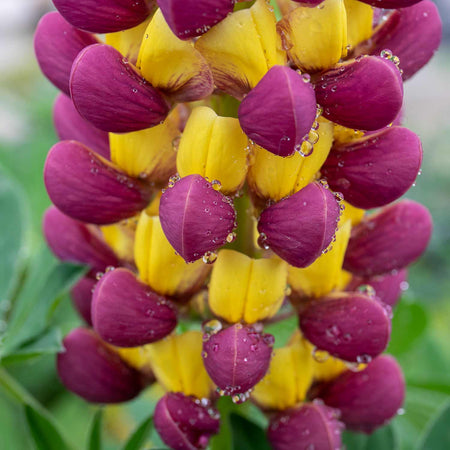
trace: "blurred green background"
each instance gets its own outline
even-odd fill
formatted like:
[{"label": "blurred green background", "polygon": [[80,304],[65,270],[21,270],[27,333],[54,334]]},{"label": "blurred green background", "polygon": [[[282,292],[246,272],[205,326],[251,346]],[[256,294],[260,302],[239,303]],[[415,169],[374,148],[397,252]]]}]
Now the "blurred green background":
[{"label": "blurred green background", "polygon": [[[49,203],[42,181],[42,170],[47,151],[56,141],[51,119],[52,104],[57,91],[39,73],[32,49],[32,33],[39,17],[50,8],[48,0],[2,0],[0,7],[0,64],[0,294],[0,337],[8,328],[15,327],[16,341],[0,338],[0,354],[3,358],[0,365],[0,450],[63,448],[52,428],[56,424],[72,448],[96,448],[96,428],[90,432],[96,410],[62,388],[54,371],[54,353],[59,348],[62,335],[79,323],[71,308],[67,292],[83,269],[70,265],[58,266],[43,244],[40,226],[42,214]],[[409,287],[394,314],[393,336],[389,351],[398,358],[404,370],[408,386],[407,401],[401,413],[392,423],[371,437],[348,435],[345,440],[349,449],[450,449],[450,326],[450,88],[450,59],[449,28],[446,22],[444,44],[430,64],[405,85],[405,125],[421,136],[424,149],[423,172],[407,196],[423,203],[431,210],[435,226],[433,238],[425,255],[410,270]],[[104,419],[105,448],[117,448],[139,422],[151,413],[152,393],[124,409],[110,408]],[[213,448],[263,448],[239,439],[239,428],[247,429],[250,425],[233,419],[234,435],[224,443],[215,442]],[[439,5],[445,23],[450,16],[449,0],[443,0]],[[32,439],[33,433],[43,438],[40,442]],[[35,409],[24,409],[24,404],[31,405]],[[232,406],[224,404],[223,408],[232,410]],[[46,408],[41,409],[34,399]]]}]

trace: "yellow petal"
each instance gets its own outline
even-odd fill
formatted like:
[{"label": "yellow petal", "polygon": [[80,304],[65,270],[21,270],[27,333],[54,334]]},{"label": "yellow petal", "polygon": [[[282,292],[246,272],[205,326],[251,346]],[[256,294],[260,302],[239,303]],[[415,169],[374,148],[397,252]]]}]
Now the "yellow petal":
[{"label": "yellow petal", "polygon": [[113,47],[117,50],[132,63],[135,64],[137,60],[142,40],[146,29],[151,19],[150,17],[148,19],[135,27],[117,32],[105,34],[105,43]]},{"label": "yellow petal", "polygon": [[199,398],[209,397],[213,385],[204,367],[202,357],[202,333],[199,331],[189,331],[179,335],[172,335],[156,343],[147,345],[147,350],[156,379],[169,391],[176,392],[181,392],[187,395],[193,395]]},{"label": "yellow petal", "polygon": [[248,139],[240,127],[238,119],[229,117],[220,117],[211,109],[207,107],[197,107],[192,112],[189,118],[180,141],[177,156],[177,170],[181,177],[193,174],[199,174],[212,181],[217,179],[221,184],[221,192],[225,194],[234,193],[243,186],[247,170],[247,155]]},{"label": "yellow petal", "polygon": [[283,46],[287,51],[289,57],[297,67],[303,70],[313,72],[329,68],[338,62],[342,57],[346,56],[347,36],[347,21],[344,0],[326,0],[316,7],[298,7],[281,20],[277,26],[283,42]]},{"label": "yellow petal", "polygon": [[347,366],[343,361],[333,357],[329,356],[325,360],[320,362],[312,357],[314,346],[310,343],[308,341],[304,340],[305,343],[309,349],[311,355],[313,371],[314,380],[324,382],[329,381],[335,378],[343,372],[347,370]]},{"label": "yellow petal", "polygon": [[158,216],[149,216],[144,210],[141,214],[137,227],[136,232],[134,251],[135,257],[135,262],[139,271],[139,277],[154,290],[160,294],[177,297],[184,297],[192,294],[202,286],[210,270],[210,266],[206,264],[201,260],[188,264],[184,261],[182,257],[176,254],[173,248],[167,240],[162,230]]},{"label": "yellow petal", "polygon": [[369,5],[357,0],[344,0],[347,16],[348,43],[352,48],[371,37],[372,33],[373,13],[373,8]]},{"label": "yellow petal", "polygon": [[109,136],[111,152],[111,160],[124,170],[129,176],[144,178],[158,186],[165,186],[169,177],[176,173],[176,145],[180,135],[180,122],[181,120],[179,108],[175,108],[162,124],[155,126],[151,128],[129,133],[118,134],[110,133]]},{"label": "yellow petal", "polygon": [[253,259],[239,252],[232,250],[221,250],[213,268],[209,289],[209,304],[212,311],[218,316],[223,318],[229,322],[236,322],[243,321],[247,323],[251,323],[274,316],[282,304],[285,293],[287,273],[287,264],[282,260],[273,258],[267,259]]},{"label": "yellow petal", "polygon": [[133,261],[133,255],[134,239],[136,224],[136,220],[130,219],[119,223],[100,227],[101,231],[106,242],[114,251],[120,259],[128,261]]},{"label": "yellow petal", "polygon": [[334,124],[334,142],[340,144],[344,144],[353,140],[358,139],[364,136],[364,131],[356,130],[339,125]]},{"label": "yellow petal", "polygon": [[158,216],[159,214],[159,206],[162,193],[162,191],[160,191],[156,193],[151,202],[147,207],[145,211],[148,216]]},{"label": "yellow petal", "polygon": [[304,157],[297,153],[290,157],[284,158],[267,151],[260,147],[255,146],[255,154],[254,161],[249,170],[247,179],[250,187],[257,196],[264,199],[271,199],[277,201],[301,189],[311,182],[326,159],[331,148],[333,137],[333,125],[329,122],[321,119],[318,121],[319,127],[317,131],[319,139],[315,145],[313,152],[309,156]]},{"label": "yellow petal", "polygon": [[158,10],[149,24],[145,32],[138,59],[137,66],[140,70],[143,77],[156,87],[170,96],[172,100],[183,102],[197,100],[206,97],[212,93],[214,87],[211,72],[204,58],[194,47],[191,41],[182,41],[174,35],[167,24],[160,10]]},{"label": "yellow petal", "polygon": [[145,373],[150,374],[152,373],[152,369],[150,357],[149,346],[145,345],[140,347],[126,348],[114,347],[114,349],[125,362],[132,367],[139,371]]},{"label": "yellow petal", "polygon": [[292,407],[304,400],[313,380],[313,361],[309,344],[301,338],[299,333],[296,333],[295,337],[289,345],[281,348],[275,349],[268,372],[264,378],[256,385],[252,394],[252,398],[262,407],[266,409],[274,409],[281,410]]},{"label": "yellow petal", "polygon": [[347,202],[344,201],[343,204],[345,208],[341,217],[340,221],[343,222],[347,220],[351,220],[352,226],[359,224],[362,220],[364,216],[366,211],[364,209],[360,209],[353,206]]},{"label": "yellow petal", "polygon": [[289,266],[288,273],[288,282],[294,292],[298,293],[302,297],[321,297],[327,294],[340,285],[341,280],[342,264],[350,235],[351,227],[351,223],[348,219],[346,222],[340,224],[336,236],[336,241],[332,244],[332,248],[326,253],[321,255],[316,261],[306,268],[301,269]]},{"label": "yellow petal", "polygon": [[240,98],[258,83],[271,66],[278,64],[285,64],[286,58],[281,48],[281,41],[276,31],[276,20],[273,12],[265,0],[257,0],[251,8],[238,11],[230,15],[198,39],[195,46],[204,56],[211,68],[216,86],[220,89],[236,97]]}]

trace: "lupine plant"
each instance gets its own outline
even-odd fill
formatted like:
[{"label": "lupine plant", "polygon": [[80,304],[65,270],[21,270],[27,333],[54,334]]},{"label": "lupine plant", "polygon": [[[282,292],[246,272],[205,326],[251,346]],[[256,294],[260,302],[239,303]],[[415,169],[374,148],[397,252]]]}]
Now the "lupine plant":
[{"label": "lupine plant", "polygon": [[[424,252],[433,229],[430,214],[422,204],[400,198],[413,185],[422,165],[422,146],[417,134],[402,126],[403,84],[429,61],[441,41],[441,20],[431,0],[291,0],[239,2],[232,0],[53,0],[57,11],[46,14],[38,24],[33,44],[42,73],[61,91],[54,103],[54,123],[60,141],[49,150],[43,176],[52,205],[44,215],[43,231],[49,247],[60,260],[86,264],[90,271],[72,288],[73,303],[86,324],[65,336],[64,349],[57,357],[57,369],[63,385],[89,402],[104,404],[130,401],[155,382],[165,390],[154,411],[154,425],[164,443],[172,449],[204,448],[222,426],[217,400],[228,395],[234,403],[252,402],[268,417],[267,438],[274,449],[340,450],[342,429],[370,433],[393,418],[404,402],[405,384],[401,369],[393,357],[383,353],[390,341],[392,309],[407,284],[407,267]],[[266,329],[293,316],[299,318],[285,341]]]}]

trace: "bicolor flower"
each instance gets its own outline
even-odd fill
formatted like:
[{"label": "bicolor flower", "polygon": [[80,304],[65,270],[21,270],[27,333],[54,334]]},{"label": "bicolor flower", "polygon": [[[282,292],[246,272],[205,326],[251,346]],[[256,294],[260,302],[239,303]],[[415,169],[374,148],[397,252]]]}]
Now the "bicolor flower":
[{"label": "bicolor flower", "polygon": [[[58,355],[58,372],[65,386],[90,402],[111,403],[132,399],[153,380],[165,390],[154,411],[155,427],[167,447],[187,449],[204,448],[221,427],[215,403],[220,395],[229,395],[236,404],[250,399],[269,417],[268,438],[275,450],[302,447],[333,450],[341,446],[342,423],[351,430],[371,432],[392,418],[404,400],[404,381],[396,360],[382,353],[390,341],[392,308],[406,287],[406,268],[423,253],[431,236],[431,216],[424,206],[408,200],[397,201],[410,187],[421,169],[422,149],[418,136],[401,126],[404,82],[430,59],[440,42],[442,26],[435,5],[428,0],[278,0],[280,18],[268,2],[152,0],[53,0],[58,11],[44,16],[36,30],[35,51],[41,70],[61,92],[54,105],[54,123],[60,141],[49,151],[44,170],[45,186],[54,206],[45,214],[43,229],[48,244],[59,259],[88,265],[89,272],[72,290],[74,304],[90,327],[73,330],[64,340],[64,351]],[[276,333],[266,333],[268,323],[284,319],[286,313],[298,316],[298,327],[282,347]],[[372,6],[394,9],[383,22]]]}]

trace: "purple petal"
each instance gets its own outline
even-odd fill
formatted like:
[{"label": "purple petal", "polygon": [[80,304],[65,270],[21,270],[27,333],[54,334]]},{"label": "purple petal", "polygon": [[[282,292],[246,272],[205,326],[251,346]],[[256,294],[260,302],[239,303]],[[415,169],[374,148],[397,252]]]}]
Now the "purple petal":
[{"label": "purple petal", "polygon": [[370,5],[374,6],[378,8],[388,9],[407,8],[419,2],[421,2],[421,0],[359,0]]},{"label": "purple petal", "polygon": [[47,157],[44,169],[44,180],[48,194],[53,203],[64,213],[73,218],[85,222],[99,224],[107,224],[114,223],[134,215],[146,207],[151,197],[151,192],[148,186],[139,180],[126,175],[118,168],[83,145],[75,141],[63,141],[58,143],[51,148]]},{"label": "purple petal", "polygon": [[358,208],[369,209],[383,206],[397,199],[405,193],[414,182],[419,172],[422,160],[422,147],[419,137],[411,131],[402,127],[391,127],[345,144],[335,146],[321,169],[321,175],[327,180],[332,190],[342,192],[346,201]]},{"label": "purple petal", "polygon": [[130,400],[138,395],[143,387],[139,373],[125,364],[118,355],[105,344],[93,331],[82,328],[77,328],[68,334],[63,341],[64,351],[57,355],[57,370],[60,378],[65,387],[79,396],[90,402],[97,403],[116,403]]},{"label": "purple petal", "polygon": [[272,153],[285,157],[293,154],[296,150],[300,150],[301,144],[314,122],[316,113],[316,102],[314,91],[309,83],[305,83],[301,75],[294,70],[283,66],[273,66],[244,99],[239,108],[238,114],[240,123],[243,130],[251,140]]},{"label": "purple petal", "polygon": [[334,450],[342,448],[341,432],[343,428],[343,424],[338,421],[339,412],[331,408],[324,405],[316,399],[313,403],[305,403],[294,409],[290,409],[279,413],[270,419],[268,430],[268,438],[274,450],[314,449],[315,450]]},{"label": "purple petal", "polygon": [[157,403],[154,414],[154,420],[155,428],[165,444],[175,449],[184,450],[193,450],[207,447],[210,437],[218,432],[220,424],[218,411],[212,408],[206,398],[201,401],[191,396],[186,396],[181,393],[175,393],[169,392],[162,397]]},{"label": "purple petal", "polygon": [[154,0],[53,0],[54,5],[65,19],[74,26],[81,29],[95,33],[109,33],[124,30],[138,25],[144,21],[150,14],[154,7]]},{"label": "purple petal", "polygon": [[60,140],[75,140],[85,145],[98,153],[106,159],[110,159],[109,137],[107,132],[98,129],[84,119],[78,112],[74,106],[70,98],[63,94],[59,94],[55,101],[53,111],[53,120],[56,132]]},{"label": "purple petal", "polygon": [[84,320],[88,325],[92,326],[91,311],[92,293],[95,285],[97,281],[93,278],[86,276],[81,279],[71,290],[71,296],[73,304],[75,308]]},{"label": "purple petal", "polygon": [[102,44],[96,44],[88,47],[81,52],[73,63],[70,79],[70,93],[74,104],[80,115],[101,130],[118,133],[135,131],[151,127],[162,122],[168,114],[169,105],[159,92],[144,80],[136,68],[113,47]]},{"label": "purple petal", "polygon": [[112,250],[102,239],[100,233],[96,233],[85,224],[77,221],[65,215],[55,207],[51,206],[46,211],[43,220],[43,232],[48,245],[57,258],[63,261],[85,264],[91,268],[91,276],[95,276],[96,272],[103,272],[109,266],[117,266],[121,264]]},{"label": "purple petal", "polygon": [[213,381],[223,391],[224,395],[233,395],[246,393],[263,378],[269,367],[272,352],[273,336],[256,332],[253,328],[244,326],[238,323],[215,334],[205,333],[203,347],[203,359],[206,370]]},{"label": "purple petal", "polygon": [[208,31],[214,25],[221,21],[233,11],[235,0],[156,0],[162,12],[167,23],[175,35],[179,38],[185,40],[198,36]]},{"label": "purple petal", "polygon": [[378,130],[388,125],[394,121],[401,109],[403,98],[403,88],[401,75],[394,63],[384,58],[372,56],[365,56],[345,63],[324,73],[315,84],[315,89],[317,101],[323,108],[323,115],[329,120],[349,128],[365,130]]},{"label": "purple petal", "polygon": [[379,55],[382,50],[388,49],[401,60],[399,66],[403,71],[403,79],[406,80],[411,77],[430,60],[440,45],[442,37],[442,22],[439,15],[439,11],[433,1],[424,0],[419,3],[411,7],[395,11],[391,14],[385,23],[376,30],[369,43],[363,43],[362,46],[372,54]]},{"label": "purple petal", "polygon": [[429,211],[422,205],[410,200],[404,200],[385,208],[378,213],[370,216],[353,229],[344,260],[343,267],[354,274],[363,277],[370,277],[383,274],[406,267],[418,258],[425,250],[431,237],[432,221]]},{"label": "purple petal", "polygon": [[288,263],[296,267],[306,267],[316,260],[330,244],[335,232],[340,213],[339,203],[333,194],[320,183],[310,183],[306,187],[289,197],[269,207],[261,214],[258,225],[258,230],[261,234],[260,241]]},{"label": "purple petal", "polygon": [[291,0],[293,1],[302,5],[300,6],[310,6],[312,7],[317,6],[322,3],[323,3],[324,0]]},{"label": "purple petal", "polygon": [[233,231],[236,214],[231,200],[213,188],[211,184],[199,175],[194,174],[184,177],[166,190],[161,197],[159,211],[162,228],[168,240],[176,251],[189,263],[200,258],[208,252],[214,251],[227,242],[227,237]]},{"label": "purple petal", "polygon": [[341,411],[341,419],[350,430],[361,431],[368,433],[385,424],[395,415],[403,403],[405,394],[405,383],[401,369],[393,357],[386,354],[375,359],[363,370],[359,372],[347,371],[332,382],[320,393],[320,397],[324,400],[327,405],[337,408]]},{"label": "purple petal", "polygon": [[304,336],[319,349],[326,351],[334,356],[347,361],[358,362],[367,362],[384,351],[389,341],[391,329],[391,324],[387,308],[375,297],[357,293],[342,293],[338,295],[309,303],[300,314],[299,323]]},{"label": "purple petal", "polygon": [[71,25],[57,12],[50,12],[42,17],[37,26],[34,38],[34,47],[37,60],[42,72],[55,86],[69,96],[69,81],[72,64],[78,53],[87,46],[98,43],[97,37],[75,28]]},{"label": "purple petal", "polygon": [[401,296],[403,291],[407,289],[408,285],[407,280],[407,269],[402,269],[388,274],[365,278],[358,277],[354,276],[349,284],[346,288],[347,291],[356,291],[358,290],[363,291],[368,289],[372,289],[378,298],[384,303],[392,307],[397,303]]},{"label": "purple petal", "polygon": [[116,346],[125,347],[135,347],[157,341],[168,335],[175,327],[177,323],[176,312],[170,303],[163,297],[154,292],[145,284],[137,280],[134,274],[126,269],[120,268],[106,273],[97,284],[93,294],[91,311],[93,325],[95,330],[103,340]]}]

